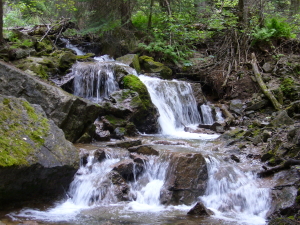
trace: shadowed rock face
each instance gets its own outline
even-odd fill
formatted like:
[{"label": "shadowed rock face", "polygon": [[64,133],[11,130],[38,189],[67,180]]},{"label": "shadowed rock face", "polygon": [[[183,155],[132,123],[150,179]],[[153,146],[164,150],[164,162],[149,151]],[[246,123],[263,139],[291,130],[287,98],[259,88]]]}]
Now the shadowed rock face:
[{"label": "shadowed rock face", "polygon": [[26,200],[39,199],[58,197],[62,196],[70,183],[77,169],[79,162],[77,149],[68,141],[65,138],[62,130],[58,128],[51,119],[47,119],[45,113],[39,105],[33,105],[24,99],[0,95],[0,191],[0,208],[5,206],[8,203],[12,204]]},{"label": "shadowed rock face", "polygon": [[45,82],[39,80],[34,77],[23,72],[5,63],[0,62],[0,94],[5,95],[25,98],[30,104],[37,104],[41,106],[45,112],[48,118],[52,119],[57,126],[63,130],[67,139],[72,142],[75,142],[96,119],[102,111],[101,107],[86,100],[76,97],[65,92],[59,88],[48,84]]},{"label": "shadowed rock face", "polygon": [[167,172],[166,179],[164,186],[161,192],[161,200],[163,204],[190,204],[196,201],[197,197],[204,194],[207,184],[208,176],[206,163],[204,158],[201,154],[197,153],[172,153],[170,165]]}]

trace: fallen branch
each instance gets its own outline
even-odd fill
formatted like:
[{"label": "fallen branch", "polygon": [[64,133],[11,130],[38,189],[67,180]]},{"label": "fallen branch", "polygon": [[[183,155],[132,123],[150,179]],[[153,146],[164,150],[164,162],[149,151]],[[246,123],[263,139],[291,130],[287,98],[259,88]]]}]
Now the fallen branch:
[{"label": "fallen branch", "polygon": [[274,107],[277,111],[281,109],[282,107],[282,106],[277,100],[274,96],[269,90],[263,81],[257,65],[257,61],[256,57],[254,53],[252,53],[251,56],[251,63],[255,77],[261,89],[265,95],[272,103]]},{"label": "fallen branch", "polygon": [[286,170],[291,168],[291,166],[296,165],[300,165],[300,160],[290,159],[286,161],[285,160],[284,164],[282,164],[278,166],[274,167],[270,169],[268,169],[259,173],[258,174],[259,177],[267,177],[273,175],[273,174],[283,170]]}]

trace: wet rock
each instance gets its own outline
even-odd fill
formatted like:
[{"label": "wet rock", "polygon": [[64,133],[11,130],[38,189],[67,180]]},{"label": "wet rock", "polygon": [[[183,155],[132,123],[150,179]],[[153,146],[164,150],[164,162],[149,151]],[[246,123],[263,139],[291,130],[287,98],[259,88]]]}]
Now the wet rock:
[{"label": "wet rock", "polygon": [[138,177],[144,169],[142,164],[136,163],[131,159],[127,159],[129,160],[124,160],[118,163],[113,166],[113,171],[115,171],[119,173],[124,179],[130,181],[134,179],[134,177]]},{"label": "wet rock", "polygon": [[230,158],[236,162],[239,163],[240,161],[240,159],[235,155],[231,155]]},{"label": "wet rock", "polygon": [[123,139],[126,137],[124,137],[126,134],[126,129],[123,127],[117,127],[114,131],[112,135],[113,138],[119,139]]},{"label": "wet rock", "polygon": [[100,131],[97,129],[96,128],[95,140],[100,141],[110,141],[111,135],[110,131],[108,130]]},{"label": "wet rock", "polygon": [[111,144],[106,145],[110,147],[115,147],[128,148],[141,145],[142,143],[142,141],[140,140],[132,140],[128,141],[124,141]]},{"label": "wet rock", "polygon": [[136,146],[128,148],[129,153],[130,152],[134,152],[139,154],[150,155],[159,155],[159,152],[153,148],[149,145],[139,145],[141,146]]},{"label": "wet rock", "polygon": [[103,161],[106,157],[106,155],[105,150],[101,149],[97,149],[94,153],[94,159],[99,162]]},{"label": "wet rock", "polygon": [[203,203],[199,202],[197,202],[195,206],[190,210],[189,211],[187,214],[189,215],[204,216],[209,216],[214,215],[213,211],[209,209],[206,208]]},{"label": "wet rock", "polygon": [[111,181],[113,185],[113,189],[114,195],[118,200],[119,201],[126,201],[130,200],[129,197],[130,188],[126,181],[119,173],[115,171],[111,171],[109,174],[109,178]]},{"label": "wet rock", "polygon": [[136,153],[130,153],[130,158],[133,159],[134,162],[144,164],[147,160],[148,162],[148,158],[146,156]]},{"label": "wet rock", "polygon": [[173,142],[175,141],[160,140],[158,141],[154,141],[153,144],[166,145],[187,145],[187,144],[186,142],[178,141]]},{"label": "wet rock", "polygon": [[58,88],[41,81],[7,64],[0,62],[0,94],[26,98],[24,99],[33,104],[37,104],[41,106],[45,112],[48,118],[53,120],[56,125],[63,130],[67,139],[72,142],[75,142],[96,119],[103,110],[101,107],[86,100],[69,94]]},{"label": "wet rock", "polygon": [[233,99],[235,100],[231,100],[230,104],[229,109],[239,115],[242,115],[244,110],[244,105],[242,101],[238,99]]},{"label": "wet rock", "polygon": [[164,204],[171,204],[175,205],[180,204],[190,204],[196,201],[198,196],[200,196],[204,193],[206,189],[208,176],[206,163],[204,157],[199,153],[171,153],[170,165],[167,171],[165,184],[163,186],[161,193],[161,202]]}]

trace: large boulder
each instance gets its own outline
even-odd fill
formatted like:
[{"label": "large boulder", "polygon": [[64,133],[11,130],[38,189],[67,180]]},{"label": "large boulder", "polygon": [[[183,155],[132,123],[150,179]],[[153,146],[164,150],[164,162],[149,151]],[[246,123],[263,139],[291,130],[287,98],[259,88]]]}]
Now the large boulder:
[{"label": "large boulder", "polygon": [[146,86],[145,86],[137,76],[132,75],[128,75],[124,77],[123,78],[123,87],[131,90],[138,93],[138,98],[139,96],[140,102],[136,100],[132,101],[132,106],[139,109],[137,113],[131,118],[131,120],[136,126],[139,131],[149,133],[157,133],[158,129],[157,119],[158,117],[158,111],[156,107],[154,105],[151,100],[151,98]]},{"label": "large boulder", "polygon": [[58,128],[52,120],[47,118],[45,113],[39,105],[31,105],[26,99],[0,95],[0,192],[0,205],[3,206],[8,203],[12,203],[40,198],[51,198],[61,196],[68,187],[77,169],[79,163],[78,150],[68,141],[65,138],[62,130]]},{"label": "large boulder", "polygon": [[128,65],[132,67],[139,73],[141,70],[139,60],[139,58],[137,54],[127,54],[127,55],[117,58],[116,60]]},{"label": "large boulder", "polygon": [[166,180],[161,193],[161,200],[163,204],[172,204],[176,205],[181,204],[191,204],[196,201],[199,196],[204,194],[207,185],[208,175],[206,163],[204,157],[199,153],[172,153],[170,161],[170,165],[167,172],[166,176]]},{"label": "large boulder", "polygon": [[67,139],[72,142],[75,142],[96,119],[102,110],[101,106],[91,103],[90,101],[70,95],[59,88],[39,80],[34,77],[19,70],[3,62],[0,62],[0,94],[24,98],[29,102],[33,104],[37,104],[41,106],[45,112],[48,118],[53,120],[56,125],[63,130]]}]

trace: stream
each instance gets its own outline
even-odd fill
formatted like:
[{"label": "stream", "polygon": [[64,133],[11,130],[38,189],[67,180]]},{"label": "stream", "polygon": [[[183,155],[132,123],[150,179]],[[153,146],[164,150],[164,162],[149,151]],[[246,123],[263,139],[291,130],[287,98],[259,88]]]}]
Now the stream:
[{"label": "stream", "polygon": [[[138,138],[145,144],[151,145],[155,150],[159,151],[159,155],[147,156],[147,160],[143,161],[143,167],[142,172],[135,166],[133,176],[122,186],[112,185],[110,179],[115,164],[131,159],[128,150],[118,147],[109,147],[108,144],[120,142],[114,139],[110,142],[94,142],[90,144],[76,144],[82,155],[88,155],[85,162],[82,162],[64,199],[49,206],[44,206],[33,208],[25,208],[8,213],[2,221],[8,224],[18,224],[20,220],[27,220],[36,221],[40,224],[59,224],[63,225],[78,224],[192,224],[253,224],[266,224],[266,217],[271,205],[270,191],[272,186],[272,181],[257,178],[256,173],[261,166],[259,161],[241,156],[241,163],[230,160],[223,149],[224,145],[218,138],[219,135],[192,133],[185,132],[183,124],[193,128],[200,124],[212,124],[214,120],[211,113],[211,108],[207,105],[201,105],[202,117],[200,115],[189,83],[175,80],[167,81],[156,78],[139,75],[140,80],[147,86],[152,101],[159,111],[160,115],[158,120],[160,127],[160,134],[152,135],[141,134]],[[208,175],[207,186],[204,194],[197,197],[197,201],[201,201],[207,208],[213,211],[214,215],[207,217],[188,216],[187,213],[197,202],[190,204],[166,205],[161,203],[161,193],[167,178],[167,172],[170,165],[170,154],[179,153],[201,153],[205,159]],[[74,94],[97,102],[108,97],[113,91],[120,89],[114,79],[114,74],[110,65],[113,61],[105,62],[105,57],[99,57],[98,62],[85,68],[78,65],[74,67],[72,76],[74,76]],[[100,148],[104,150],[106,156],[100,161],[95,159],[95,151]],[[116,194],[119,187],[124,187],[122,201]],[[217,111],[217,120],[223,120],[221,113]]]}]

